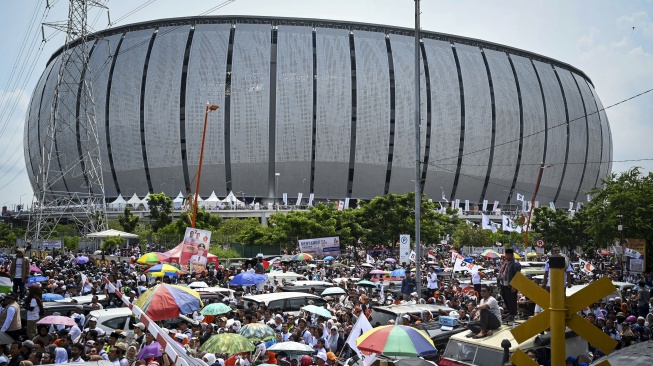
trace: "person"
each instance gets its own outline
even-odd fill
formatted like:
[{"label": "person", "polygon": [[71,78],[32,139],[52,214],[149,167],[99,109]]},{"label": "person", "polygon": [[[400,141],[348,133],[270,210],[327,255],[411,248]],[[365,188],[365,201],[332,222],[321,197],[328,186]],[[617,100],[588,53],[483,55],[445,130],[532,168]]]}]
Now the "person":
[{"label": "person", "polygon": [[28,339],[34,339],[37,335],[36,322],[44,316],[44,309],[42,299],[42,291],[40,286],[30,286],[28,291],[28,295],[25,301],[25,306],[27,311],[26,316],[27,314],[27,335]]},{"label": "person", "polygon": [[79,343],[76,343],[72,345],[71,350],[71,357],[69,361],[71,363],[80,363],[85,362],[83,358],[82,359],[82,355],[84,355],[85,348],[83,344]]},{"label": "person", "polygon": [[9,363],[7,364],[10,366],[18,366],[20,362],[24,360],[24,359],[21,354],[20,350],[22,346],[22,342],[15,340],[10,346],[10,348],[9,353],[11,358]]},{"label": "person", "polygon": [[[544,277],[542,283],[542,287],[546,289],[546,288],[550,288],[549,264],[549,260],[548,259],[545,264],[544,271]],[[564,280],[567,287],[571,287],[572,283],[572,274],[574,270],[570,263],[565,270],[564,275],[565,280]],[[560,249],[558,246],[554,246],[551,251],[552,255],[560,255]]]},{"label": "person", "polygon": [[476,265],[471,268],[471,282],[475,292],[477,296],[480,296],[481,284],[481,279],[482,275],[479,269],[479,266]]},{"label": "person", "polygon": [[508,311],[508,316],[505,320],[509,322],[514,320],[517,313],[517,291],[510,283],[516,274],[520,272],[521,266],[518,262],[514,260],[514,251],[509,248],[505,250],[505,259],[500,268],[498,278],[500,289],[500,293],[503,300]]},{"label": "person", "polygon": [[429,273],[427,275],[427,288],[428,286],[427,294],[427,298],[433,296],[434,292],[437,291],[438,287],[438,277],[434,267],[430,267],[429,269]]},{"label": "person", "polygon": [[19,299],[22,299],[24,296],[24,285],[26,282],[29,275],[29,271],[30,263],[29,259],[24,257],[24,249],[19,247],[16,251],[16,256],[10,270],[10,276],[13,281],[13,293],[20,293]]},{"label": "person", "polygon": [[416,286],[415,274],[410,272],[410,276],[407,276],[402,280],[401,285],[401,293],[402,293],[405,300],[409,300]]},{"label": "person", "polygon": [[466,327],[472,331],[472,333],[476,333],[475,338],[482,338],[493,335],[493,330],[498,329],[501,324],[501,313],[496,299],[492,296],[488,286],[486,285],[481,285],[481,299],[478,305],[474,309],[477,315],[477,321],[469,323]]},{"label": "person", "polygon": [[16,301],[16,295],[14,292],[5,295],[5,307],[0,313],[0,332],[4,332],[15,340],[19,340],[19,333],[22,328],[19,305]]},{"label": "person", "polygon": [[646,283],[643,279],[638,282],[639,288],[637,292],[637,299],[638,317],[645,317],[649,313],[650,307],[649,303],[651,298],[650,292],[646,287]]},{"label": "person", "polygon": [[191,256],[189,263],[192,270],[192,272],[202,272],[206,269],[207,259],[207,254],[205,245],[201,242],[197,247],[197,252]]}]

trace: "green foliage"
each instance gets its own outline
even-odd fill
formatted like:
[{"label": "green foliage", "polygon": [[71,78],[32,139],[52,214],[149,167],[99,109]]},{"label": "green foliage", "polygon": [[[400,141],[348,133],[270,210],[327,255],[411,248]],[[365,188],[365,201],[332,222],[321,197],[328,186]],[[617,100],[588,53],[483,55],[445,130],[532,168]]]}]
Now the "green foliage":
[{"label": "green foliage", "polygon": [[224,249],[234,242],[244,242],[249,232],[255,231],[261,227],[259,220],[253,217],[247,218],[230,218],[224,221],[217,230],[212,232],[212,243],[223,247]]},{"label": "green foliage", "polygon": [[109,253],[114,251],[115,249],[125,245],[125,239],[118,237],[109,237],[104,241],[101,247],[101,250],[106,253]]},{"label": "green foliage", "polygon": [[540,234],[543,240],[547,243],[547,247],[556,245],[565,248],[572,249],[578,246],[574,239],[572,220],[568,213],[561,209],[553,210],[546,206],[534,208],[531,223],[532,230]]},{"label": "green foliage", "polygon": [[63,245],[65,249],[70,250],[77,250],[79,247],[78,242],[79,244],[80,237],[76,236],[66,236],[64,237],[63,238]]},{"label": "green foliage", "polygon": [[152,230],[155,232],[164,227],[172,222],[172,199],[166,196],[165,193],[158,193],[160,194],[152,193],[148,198],[148,206],[149,206]]},{"label": "green foliage", "polygon": [[15,230],[11,228],[11,225],[7,223],[0,223],[0,247],[9,247],[15,245],[17,237]]},{"label": "green foliage", "polygon": [[124,214],[118,215],[118,221],[124,231],[129,233],[133,233],[137,226],[140,218],[138,216],[134,216],[131,212],[131,210],[129,207],[125,207]]},{"label": "green foliage", "polygon": [[465,246],[477,247],[492,246],[496,243],[492,239],[492,231],[483,229],[477,226],[476,227],[471,225],[465,224],[458,227],[453,234],[454,246],[458,248]]},{"label": "green foliage", "polygon": [[[198,209],[195,222],[195,228],[204,230],[208,230],[213,232],[218,230],[222,222],[222,218],[216,215],[212,215],[210,212]],[[192,212],[188,212],[188,213],[180,215],[179,219],[175,220],[175,224],[179,233],[183,235],[187,227],[191,227],[191,218]]]},{"label": "green foliage", "polygon": [[219,246],[211,246],[209,250],[210,253],[215,255],[219,257],[219,259],[236,258],[241,258],[242,254],[236,250],[231,248],[225,249]]}]

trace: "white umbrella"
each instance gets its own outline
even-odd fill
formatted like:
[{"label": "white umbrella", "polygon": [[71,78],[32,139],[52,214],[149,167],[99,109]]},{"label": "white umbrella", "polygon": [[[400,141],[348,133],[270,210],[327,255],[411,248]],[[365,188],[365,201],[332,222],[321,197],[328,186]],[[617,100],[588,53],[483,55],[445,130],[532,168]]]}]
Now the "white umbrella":
[{"label": "white umbrella", "polygon": [[321,294],[321,296],[346,294],[345,293],[347,292],[345,290],[339,287],[334,287],[336,286],[325,289]]},{"label": "white umbrella", "polygon": [[360,265],[363,267],[373,268],[375,267],[371,264],[367,263],[364,263]]},{"label": "white umbrella", "polygon": [[188,287],[192,289],[195,288],[208,288],[209,286],[205,282],[201,281],[196,281],[189,284]]},{"label": "white umbrella", "polygon": [[277,343],[267,348],[267,350],[277,353],[282,352],[282,351],[291,354],[311,354],[315,352],[315,351],[312,347],[301,343],[290,341],[285,342]]}]

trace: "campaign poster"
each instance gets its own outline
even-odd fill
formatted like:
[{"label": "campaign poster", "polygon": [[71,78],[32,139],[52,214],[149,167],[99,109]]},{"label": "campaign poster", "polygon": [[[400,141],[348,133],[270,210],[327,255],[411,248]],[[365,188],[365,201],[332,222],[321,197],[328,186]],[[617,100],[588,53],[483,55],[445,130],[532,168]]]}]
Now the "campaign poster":
[{"label": "campaign poster", "polygon": [[[640,272],[639,268],[646,268],[646,239],[640,238],[627,238],[622,245],[624,247],[623,254],[628,262],[629,266],[627,267],[632,269],[630,270]],[[643,272],[643,269],[640,271]]]},{"label": "campaign poster", "polygon": [[62,247],[62,241],[59,239],[52,239],[48,240],[43,240],[42,243],[42,247],[44,250],[55,249],[61,249]]},{"label": "campaign poster", "polygon": [[300,252],[312,255],[314,259],[322,259],[327,256],[331,256],[335,258],[339,258],[341,254],[339,237],[327,237],[323,238],[303,239],[298,241]]},{"label": "campaign poster", "polygon": [[182,270],[193,273],[202,272],[206,269],[206,265],[208,261],[208,256],[210,245],[211,231],[210,231],[187,227],[185,232],[183,244],[179,262]]}]

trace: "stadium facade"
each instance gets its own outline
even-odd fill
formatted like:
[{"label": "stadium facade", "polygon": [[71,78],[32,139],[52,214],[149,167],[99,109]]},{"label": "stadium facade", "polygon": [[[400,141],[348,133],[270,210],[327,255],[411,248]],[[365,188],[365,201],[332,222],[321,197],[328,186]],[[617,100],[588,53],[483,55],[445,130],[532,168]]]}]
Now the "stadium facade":
[{"label": "stadium facade", "polygon": [[[414,190],[414,32],[406,28],[325,20],[236,16],[165,19],[117,27],[90,36],[91,50],[89,73],[92,80],[105,186],[107,198],[163,191],[172,196],[194,187],[206,102],[219,105],[221,109],[210,113],[200,194],[206,198],[213,190],[221,197],[232,191],[260,198],[314,194],[316,199],[368,199],[387,193],[403,193]],[[611,172],[612,148],[610,126],[592,82],[582,71],[559,61],[519,49],[474,39],[423,31],[421,47],[421,135],[424,166],[421,183],[425,194],[434,200],[458,198],[462,201],[514,203],[517,193],[532,196],[541,162],[554,165],[543,172],[538,201],[566,206],[569,201],[584,201],[586,192]],[[27,172],[34,187],[60,62],[60,50],[53,54],[32,95],[24,133]],[[57,145],[71,156],[79,156],[74,129],[57,132]],[[70,172],[59,184],[59,191],[79,190],[84,182],[80,173]]]}]

